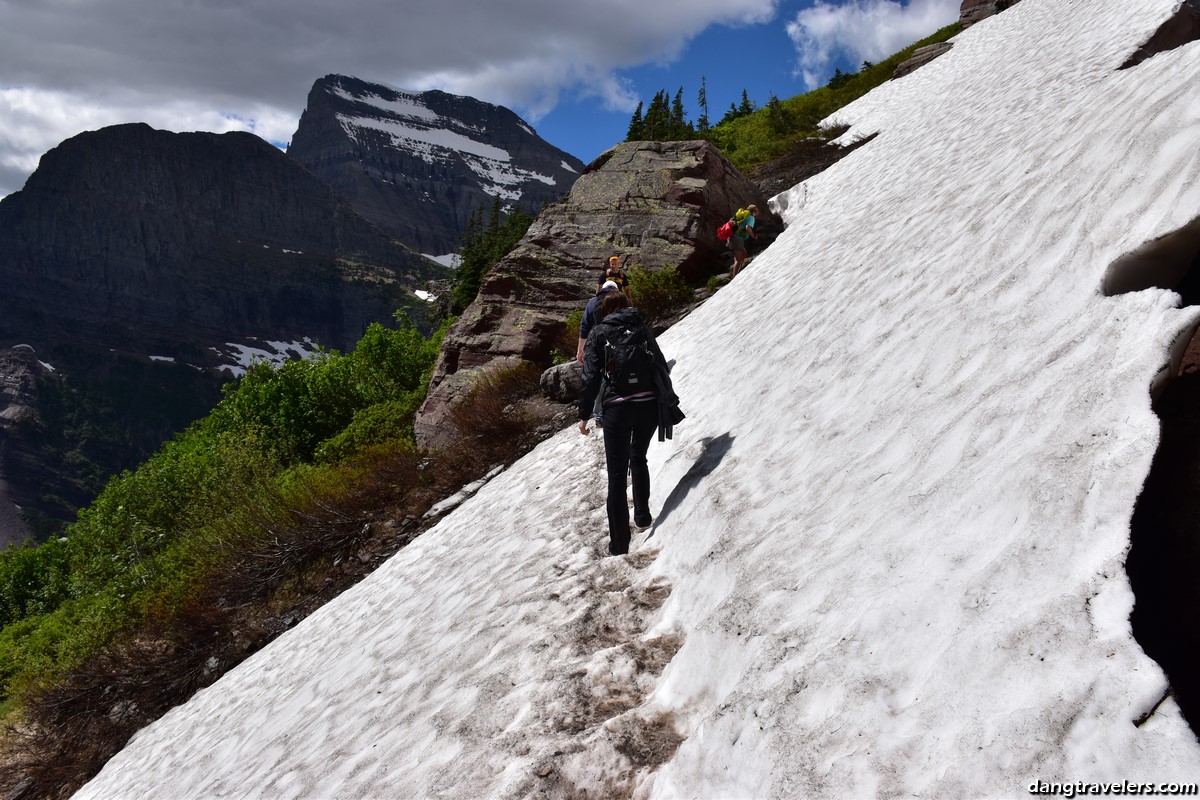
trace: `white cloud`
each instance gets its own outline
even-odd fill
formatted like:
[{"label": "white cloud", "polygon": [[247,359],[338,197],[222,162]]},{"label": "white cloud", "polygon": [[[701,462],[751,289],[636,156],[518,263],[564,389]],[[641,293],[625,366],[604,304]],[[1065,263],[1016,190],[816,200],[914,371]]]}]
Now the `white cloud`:
[{"label": "white cloud", "polygon": [[39,156],[73,134],[111,124],[139,121],[170,130],[248,130],[277,143],[290,140],[313,80],[330,73],[349,74],[410,89],[437,88],[507,106],[536,122],[566,97],[598,98],[606,108],[632,112],[637,98],[615,72],[625,68],[677,59],[689,40],[713,24],[758,24],[773,19],[779,0],[594,0],[584,3],[532,0],[486,3],[469,0],[398,4],[385,0],[291,0],[110,0],[104,3],[2,3],[4,20],[0,35],[0,196],[17,189]]},{"label": "white cloud", "polygon": [[797,48],[798,60],[796,72],[810,89],[820,86],[829,76],[833,62],[840,56],[847,57],[856,65],[864,61],[876,61],[887,57],[934,31],[954,22],[959,16],[960,0],[911,0],[905,6],[894,0],[851,0],[841,5],[819,0],[814,6],[800,11],[787,26],[787,32]]},{"label": "white cloud", "polygon": [[0,88],[0,195],[19,189],[26,176],[35,169],[42,154],[64,140],[81,132],[132,121],[146,122],[153,127],[172,131],[251,132],[275,143],[286,143],[294,132],[298,114],[247,99],[238,103],[238,111],[222,111],[220,105],[202,100],[170,100],[150,92],[87,95],[59,90],[42,90],[31,88]]}]

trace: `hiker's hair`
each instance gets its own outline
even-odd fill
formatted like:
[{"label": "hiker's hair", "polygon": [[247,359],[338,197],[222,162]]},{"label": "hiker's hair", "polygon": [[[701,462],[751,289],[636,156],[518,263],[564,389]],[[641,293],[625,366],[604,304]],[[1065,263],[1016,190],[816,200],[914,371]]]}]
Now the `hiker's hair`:
[{"label": "hiker's hair", "polygon": [[600,303],[599,316],[601,320],[608,315],[622,308],[631,306],[632,304],[628,297],[622,291],[609,291],[602,299]]}]

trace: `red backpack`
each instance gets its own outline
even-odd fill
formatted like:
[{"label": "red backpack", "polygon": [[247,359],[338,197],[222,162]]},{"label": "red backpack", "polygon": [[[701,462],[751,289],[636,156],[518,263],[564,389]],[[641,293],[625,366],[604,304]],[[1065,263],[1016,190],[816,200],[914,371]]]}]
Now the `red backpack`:
[{"label": "red backpack", "polygon": [[724,241],[729,239],[733,235],[734,229],[734,222],[732,220],[726,222],[717,230],[716,235],[719,240]]}]

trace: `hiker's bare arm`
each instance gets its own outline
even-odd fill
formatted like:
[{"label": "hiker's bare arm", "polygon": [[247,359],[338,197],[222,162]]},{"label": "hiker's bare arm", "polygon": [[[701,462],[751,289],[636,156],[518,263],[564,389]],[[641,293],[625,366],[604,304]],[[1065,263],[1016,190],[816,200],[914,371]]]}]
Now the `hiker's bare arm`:
[{"label": "hiker's bare arm", "polygon": [[578,424],[579,430],[582,435],[587,436],[589,433],[586,420],[580,420]]},{"label": "hiker's bare arm", "polygon": [[584,358],[584,352],[586,341],[584,338],[579,338],[577,348],[576,361],[582,365]]}]

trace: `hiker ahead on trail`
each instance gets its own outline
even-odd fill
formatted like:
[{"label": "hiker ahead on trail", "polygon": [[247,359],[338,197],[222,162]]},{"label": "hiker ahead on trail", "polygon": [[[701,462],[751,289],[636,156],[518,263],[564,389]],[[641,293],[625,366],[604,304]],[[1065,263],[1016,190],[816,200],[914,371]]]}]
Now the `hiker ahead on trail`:
[{"label": "hiker ahead on trail", "polygon": [[728,240],[728,247],[733,252],[734,260],[730,273],[731,277],[735,276],[742,266],[747,255],[747,248],[746,243],[748,238],[757,238],[754,228],[756,223],[757,207],[752,204],[744,209],[739,209],[731,220],[732,226],[732,232]]},{"label": "hiker ahead on trail", "polygon": [[605,282],[598,288],[595,296],[590,299],[585,307],[581,321],[577,349],[576,360],[582,364],[584,360],[584,353],[586,341],[591,330],[599,319],[600,304],[606,293],[619,291],[618,285],[611,280]]},{"label": "hiker ahead on trail", "polygon": [[630,289],[628,277],[623,268],[622,262],[619,256],[614,255],[609,258],[607,266],[605,268],[597,285],[597,292],[605,282],[610,281],[614,282],[620,291],[630,297]]},{"label": "hiker ahead on trail", "polygon": [[633,307],[623,293],[611,290],[600,302],[600,320],[592,329],[586,342],[582,388],[579,403],[579,431],[588,436],[587,420],[592,416],[593,404],[604,383],[603,428],[607,473],[607,509],[610,555],[620,555],[628,552],[631,534],[626,488],[627,472],[632,474],[634,524],[640,528],[649,527],[652,521],[649,506],[650,485],[646,453],[657,428],[659,441],[672,437],[672,426],[683,419],[663,355],[641,311]]}]

